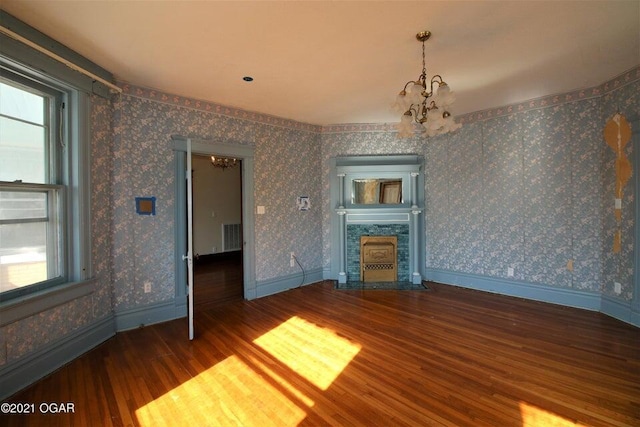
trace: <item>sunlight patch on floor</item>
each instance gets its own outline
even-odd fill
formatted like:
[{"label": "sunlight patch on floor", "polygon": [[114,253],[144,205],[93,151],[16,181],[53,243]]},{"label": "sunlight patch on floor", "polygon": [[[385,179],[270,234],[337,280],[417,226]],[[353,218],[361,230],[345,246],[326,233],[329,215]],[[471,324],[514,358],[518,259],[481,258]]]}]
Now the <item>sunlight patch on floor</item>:
[{"label": "sunlight patch on floor", "polygon": [[326,390],[360,351],[361,346],[339,336],[333,331],[320,327],[301,318],[295,316],[256,339],[255,343],[289,368],[322,390]]},{"label": "sunlight patch on floor", "polygon": [[577,426],[581,426],[584,424],[578,424],[563,417],[557,415],[553,413],[529,404],[525,402],[520,402],[520,408],[522,423],[522,427],[554,427]]},{"label": "sunlight patch on floor", "polygon": [[[273,385],[236,356],[231,356],[135,411],[137,419],[141,426],[208,425],[279,426],[284,425],[298,425],[306,416],[306,412],[292,401]],[[287,390],[291,393],[295,393],[293,387],[286,385]],[[283,379],[280,386],[286,383]],[[303,403],[310,402],[308,398]]]}]

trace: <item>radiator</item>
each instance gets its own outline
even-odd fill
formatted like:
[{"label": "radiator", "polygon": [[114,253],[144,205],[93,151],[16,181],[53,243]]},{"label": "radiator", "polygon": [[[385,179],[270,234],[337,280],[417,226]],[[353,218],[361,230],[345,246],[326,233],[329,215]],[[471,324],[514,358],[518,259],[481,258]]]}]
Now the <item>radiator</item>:
[{"label": "radiator", "polygon": [[222,251],[236,251],[242,249],[242,231],[241,224],[222,224]]}]

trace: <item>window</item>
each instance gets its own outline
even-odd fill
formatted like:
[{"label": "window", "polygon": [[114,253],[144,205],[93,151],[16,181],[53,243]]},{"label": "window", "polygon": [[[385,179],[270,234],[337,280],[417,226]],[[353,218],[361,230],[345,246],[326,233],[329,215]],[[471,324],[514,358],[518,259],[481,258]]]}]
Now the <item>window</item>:
[{"label": "window", "polygon": [[18,294],[17,289],[37,285],[39,289],[47,285],[62,282],[65,277],[64,237],[63,220],[65,216],[63,199],[65,187],[62,183],[59,163],[61,146],[61,115],[63,94],[36,83],[3,78],[0,82],[0,286],[0,293]]},{"label": "window", "polygon": [[90,277],[89,187],[88,164],[88,98],[87,94],[38,72],[16,67],[0,58],[0,301],[6,301],[65,283],[82,281]]}]

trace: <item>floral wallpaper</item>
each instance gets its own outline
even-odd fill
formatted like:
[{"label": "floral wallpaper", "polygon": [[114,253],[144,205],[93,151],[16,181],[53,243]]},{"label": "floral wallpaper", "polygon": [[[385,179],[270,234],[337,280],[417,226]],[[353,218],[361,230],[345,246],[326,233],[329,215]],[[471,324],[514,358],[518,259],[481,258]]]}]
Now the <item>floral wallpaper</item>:
[{"label": "floral wallpaper", "polygon": [[[305,270],[321,268],[321,207],[319,166],[320,162],[320,147],[318,134],[295,130],[275,128],[262,133],[258,139],[255,152],[256,160],[255,192],[257,205],[264,205],[267,212],[263,215],[256,215],[256,277],[258,281],[285,276],[300,271],[298,266],[290,267],[290,253],[294,252],[299,262]],[[310,196],[311,208],[307,211],[299,211],[296,205],[297,196]]]},{"label": "floral wallpaper", "polygon": [[[601,256],[604,266],[603,294],[629,301],[633,299],[634,225],[634,207],[636,192],[633,177],[625,187],[622,203],[622,251],[617,254],[612,253],[613,235],[617,225],[614,217],[615,181],[615,175],[614,166],[615,156],[600,135],[603,147],[602,157],[603,161],[602,174],[603,189],[602,194],[604,210],[602,219],[603,225],[603,248]],[[640,66],[635,74],[628,73],[613,80],[605,85],[607,90],[602,99],[602,119],[599,127],[600,133],[608,120],[617,112],[624,114],[632,127],[634,138],[626,147],[626,155],[632,162],[634,175],[640,174],[640,166],[633,162],[634,157],[633,146],[639,142],[640,122]],[[614,291],[615,282],[622,284],[622,294],[618,297]]]},{"label": "floral wallpaper", "polygon": [[[305,270],[321,268],[320,217],[320,178],[316,172],[319,167],[319,135],[306,125],[289,126],[287,121],[250,113],[240,114],[238,110],[224,109],[209,103],[176,97],[151,90],[124,85],[124,92],[118,103],[115,134],[113,178],[113,282],[115,312],[173,299],[175,294],[174,271],[174,155],[171,142],[171,135],[180,135],[216,141],[255,146],[255,204],[266,206],[266,215],[255,215],[256,257],[256,278],[258,282],[299,272],[299,268],[289,266],[290,252],[294,252]],[[138,196],[153,196],[157,198],[156,216],[139,216],[135,214],[134,199]],[[296,198],[301,195],[310,196],[312,209],[308,211],[297,211]],[[144,293],[144,282],[152,283],[152,292]]]},{"label": "floral wallpaper", "polygon": [[[91,173],[92,253],[97,292],[0,328],[0,365],[14,361],[119,311],[174,299],[174,158],[170,137],[176,134],[255,147],[255,203],[266,207],[266,215],[256,215],[256,280],[263,281],[299,272],[289,265],[289,252],[295,252],[305,269],[329,269],[330,251],[329,159],[338,155],[417,154],[425,156],[426,236],[426,267],[506,279],[508,267],[514,268],[514,281],[594,292],[628,302],[633,298],[634,205],[635,189],[632,180],[626,188],[623,203],[623,242],[621,254],[613,254],[614,155],[603,142],[602,129],[606,120],[619,110],[637,127],[640,122],[640,66],[596,88],[532,100],[525,103],[469,114],[459,119],[465,125],[456,133],[429,139],[397,139],[392,124],[363,124],[314,126],[123,84],[124,92],[110,101],[92,96]],[[156,196],[157,216],[146,217],[135,215],[135,196]],[[300,194],[311,197],[311,211],[298,211],[294,202]],[[622,283],[622,294],[614,293],[614,282]],[[152,283],[152,292],[144,294],[143,283]],[[633,144],[628,144],[627,155],[633,160]]]},{"label": "floral wallpaper", "polygon": [[111,176],[112,170],[111,157],[113,132],[112,127],[113,110],[111,101],[93,95],[91,99],[91,131],[90,150],[91,164],[90,168],[91,180],[91,216],[93,271],[95,279],[95,292],[90,295],[77,299],[30,317],[11,323],[0,330],[0,365],[16,360],[70,334],[79,329],[111,315],[113,310],[112,304],[111,255]]},{"label": "floral wallpaper", "polygon": [[[458,132],[423,141],[397,139],[394,131],[385,126],[348,125],[324,127],[322,137],[323,175],[323,264],[327,270],[330,258],[329,225],[333,207],[329,206],[329,158],[340,155],[415,153],[425,156],[426,240],[426,267],[431,268],[589,292],[599,292],[627,301],[633,298],[633,183],[627,185],[623,205],[623,251],[614,255],[611,250],[615,225],[613,214],[614,156],[603,141],[602,132],[606,119],[619,110],[638,125],[640,110],[640,68],[636,68],[596,88],[542,98],[515,105],[470,114],[458,119],[465,124]],[[622,283],[622,294],[616,295],[613,291],[614,282]],[[632,159],[632,144],[628,144],[626,153]],[[508,276],[508,268],[513,268],[513,277]]]},{"label": "floral wallpaper", "polygon": [[[593,121],[598,122],[599,110],[595,101],[591,100],[506,115],[468,124],[458,132],[436,143],[429,144],[427,150],[427,203],[428,267],[560,287],[574,287],[584,290],[597,291],[601,280],[598,245],[593,243],[601,240],[598,222],[601,217],[599,171],[601,144]],[[508,276],[508,268],[513,268],[513,277]]]}]

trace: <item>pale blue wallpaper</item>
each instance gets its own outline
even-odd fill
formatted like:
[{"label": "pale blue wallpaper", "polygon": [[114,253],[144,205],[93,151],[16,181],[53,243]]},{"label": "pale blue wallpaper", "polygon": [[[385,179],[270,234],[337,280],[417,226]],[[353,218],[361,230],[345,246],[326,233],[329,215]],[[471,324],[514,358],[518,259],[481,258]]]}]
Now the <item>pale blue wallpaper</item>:
[{"label": "pale blue wallpaper", "polygon": [[[266,215],[256,215],[256,280],[263,281],[298,273],[298,267],[289,266],[289,252],[294,251],[306,270],[330,268],[330,220],[334,207],[329,205],[329,159],[339,155],[417,154],[425,157],[426,235],[426,268],[602,295],[627,303],[633,299],[634,182],[625,188],[623,207],[623,250],[613,255],[614,154],[603,141],[602,131],[605,121],[619,110],[638,126],[640,115],[640,67],[599,87],[575,93],[553,96],[462,117],[464,126],[455,134],[424,140],[417,138],[399,140],[390,125],[337,125],[322,128],[126,85],[114,103],[92,97],[91,174],[92,251],[97,290],[92,294],[6,326],[0,330],[0,366],[15,361],[116,313],[174,299],[174,154],[171,148],[171,134],[255,146],[255,203],[266,207]],[[157,216],[142,217],[135,214],[135,196],[157,197]],[[303,213],[296,209],[296,196],[310,196],[312,209]],[[621,296],[613,292],[614,281],[622,284]],[[152,283],[152,292],[144,294],[143,283]],[[514,268],[514,278],[507,277],[507,267]],[[627,145],[627,156],[633,157],[632,145]]]},{"label": "pale blue wallpaper", "polygon": [[[599,165],[602,144],[594,130],[600,114],[596,101],[588,99],[574,103],[506,115],[468,124],[457,133],[427,146],[427,207],[428,267],[560,287],[573,287],[597,292],[602,275],[598,249],[601,241],[599,221],[601,217]],[[513,268],[513,277],[508,276],[508,268]],[[570,272],[569,260],[574,264]]]},{"label": "pale blue wallpaper", "polygon": [[[426,218],[443,218],[449,215],[448,209],[458,213],[451,217],[450,222],[426,220],[428,256],[444,268],[466,273],[477,272],[484,274],[486,269],[485,250],[483,243],[483,207],[482,203],[483,169],[474,166],[482,157],[482,126],[477,123],[471,123],[461,128],[455,138],[446,137],[428,144],[426,148],[426,181],[439,188],[451,187],[449,192],[433,191],[426,191]],[[442,244],[447,241],[451,244]]]},{"label": "pale blue wallpaper", "polygon": [[[175,294],[174,273],[174,155],[171,142],[172,134],[222,142],[255,146],[255,203],[266,207],[266,215],[256,215],[255,232],[256,280],[260,281],[296,273],[300,270],[290,266],[289,255],[293,250],[305,270],[321,268],[321,244],[319,154],[319,132],[311,126],[224,108],[214,104],[167,95],[152,90],[125,85],[118,107],[115,138],[113,184],[114,229],[113,244],[113,279],[115,312],[173,299]],[[137,216],[133,200],[138,196],[153,196],[157,198],[156,216]],[[297,211],[296,196],[310,196],[312,207],[310,211]],[[144,293],[144,282],[152,283],[152,292]]]},{"label": "pale blue wallpaper", "polygon": [[[614,291],[614,281],[622,284],[622,292],[621,297],[629,302],[633,296],[633,290],[634,215],[635,191],[633,177],[624,189],[622,208],[622,251],[618,254],[612,254],[613,234],[617,227],[614,215],[615,173],[614,169],[615,155],[611,149],[601,139],[603,146],[603,159],[602,178],[604,187],[602,192],[604,210],[603,217],[604,242],[602,255],[604,266],[603,294],[613,297],[617,297]],[[635,82],[629,82],[631,77],[626,75],[616,79],[606,85],[608,90],[602,99],[602,126],[617,112],[623,113],[635,128],[634,133],[638,133],[640,125],[640,67],[635,75]],[[626,155],[633,162],[633,147],[631,141],[626,147]],[[634,165],[634,175],[640,173],[640,165]]]},{"label": "pale blue wallpaper", "polygon": [[91,217],[93,268],[96,280],[94,293],[10,324],[0,331],[1,354],[0,365],[17,360],[65,337],[80,329],[112,314],[111,259],[111,177],[112,125],[113,109],[110,101],[94,96],[91,100],[91,182],[92,186],[91,201]]},{"label": "pale blue wallpaper", "polygon": [[[623,251],[615,256],[612,252],[613,232],[615,228],[613,213],[614,155],[603,140],[602,131],[606,120],[618,110],[632,120],[637,120],[640,112],[640,67],[598,87],[567,94],[551,96],[461,117],[463,126],[458,132],[424,141],[416,139],[398,140],[394,131],[385,126],[349,125],[324,128],[322,137],[323,179],[323,252],[324,266],[327,271],[330,255],[329,223],[333,207],[329,206],[329,176],[328,159],[335,156],[395,153],[412,153],[423,155],[426,160],[425,173],[427,268],[477,277],[504,279],[511,282],[605,294],[629,302],[633,296],[633,183],[627,184],[623,206]],[[622,283],[622,293],[618,296],[612,292],[615,281]],[[631,143],[627,148],[627,155],[632,156]],[[508,277],[508,268],[513,268],[513,277]]]},{"label": "pale blue wallpaper", "polygon": [[[300,271],[298,266],[290,267],[290,253],[294,252],[299,262],[305,270],[321,268],[321,215],[320,176],[318,172],[320,168],[320,152],[319,135],[311,132],[274,127],[261,132],[256,141],[256,161],[255,196],[256,204],[265,206],[266,211],[265,215],[256,215],[256,277],[257,281],[286,276]],[[299,211],[296,205],[297,196],[310,196],[311,209],[307,211]]]},{"label": "pale blue wallpaper", "polygon": [[569,130],[568,143],[570,147],[570,161],[572,165],[569,178],[570,216],[570,230],[573,265],[572,286],[577,289],[593,291],[602,289],[604,277],[602,277],[603,265],[601,256],[604,238],[601,219],[603,215],[601,171],[603,151],[607,148],[602,137],[602,129],[600,100],[596,98],[567,104]]},{"label": "pale blue wallpaper", "polygon": [[91,140],[91,217],[93,274],[98,280],[92,302],[93,304],[92,310],[94,319],[101,319],[113,313],[112,262],[112,178],[113,166],[113,103],[102,98],[93,97],[92,103],[91,126],[92,133]]}]

